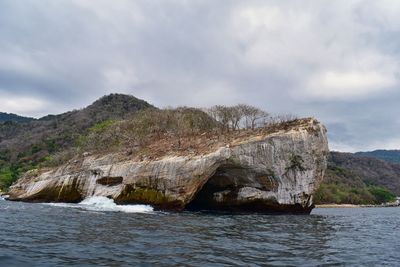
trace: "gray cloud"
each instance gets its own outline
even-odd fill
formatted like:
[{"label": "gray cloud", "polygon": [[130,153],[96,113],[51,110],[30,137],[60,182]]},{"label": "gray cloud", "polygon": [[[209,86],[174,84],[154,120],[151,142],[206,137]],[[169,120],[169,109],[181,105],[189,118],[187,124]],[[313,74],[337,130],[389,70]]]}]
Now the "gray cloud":
[{"label": "gray cloud", "polygon": [[196,106],[208,106],[218,103],[231,104],[243,102],[259,106],[274,113],[292,113],[304,116],[316,116],[328,126],[331,148],[348,151],[400,147],[398,104],[400,100],[398,63],[400,22],[400,3],[396,1],[262,1],[139,1],[117,0],[112,2],[103,0],[27,1],[4,0],[0,2],[0,97],[2,104],[0,110],[34,116],[63,112],[69,109],[85,106],[102,95],[114,92],[130,93],[159,106],[191,105]]}]

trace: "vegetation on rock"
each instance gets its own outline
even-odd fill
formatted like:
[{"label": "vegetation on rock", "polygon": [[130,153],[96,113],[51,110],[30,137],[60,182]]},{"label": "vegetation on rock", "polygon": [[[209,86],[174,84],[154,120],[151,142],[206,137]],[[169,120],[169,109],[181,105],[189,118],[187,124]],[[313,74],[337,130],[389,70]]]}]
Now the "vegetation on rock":
[{"label": "vegetation on rock", "polygon": [[[12,114],[0,113],[0,189],[5,190],[24,172],[46,166],[57,166],[75,157],[79,157],[86,153],[99,153],[120,152],[129,157],[135,157],[139,160],[149,158],[155,158],[171,153],[178,155],[204,153],[251,135],[264,134],[284,129],[286,130],[302,122],[293,116],[283,116],[273,117],[267,112],[255,107],[243,104],[232,106],[217,105],[207,109],[201,109],[185,107],[158,109],[144,101],[131,96],[115,94],[101,98],[86,108],[57,115],[49,115],[39,119],[25,118]],[[400,164],[390,163],[397,154],[379,151],[371,154],[356,154],[331,152],[325,179],[315,196],[316,203],[341,203],[364,204],[387,202],[393,200],[395,194],[400,195]],[[289,168],[302,170],[302,159],[293,154]],[[372,157],[382,158],[390,154],[387,162]]]},{"label": "vegetation on rock", "polygon": [[305,170],[303,166],[304,161],[300,155],[292,154],[290,158],[290,165],[286,167],[286,170],[296,170],[303,171]]},{"label": "vegetation on rock", "polygon": [[252,106],[252,110],[259,110],[257,114],[265,114],[265,116],[250,119],[243,111],[243,107],[251,107],[247,105],[237,105],[232,107],[218,106],[203,110],[195,108],[184,107],[160,109],[145,109],[124,120],[103,122],[89,129],[87,135],[80,137],[76,155],[88,150],[97,153],[124,152],[131,157],[144,158],[156,158],[171,153],[175,155],[190,154],[200,154],[225,145],[235,140],[246,136],[260,134],[299,124],[301,120],[285,117],[274,118],[265,117],[267,113]]},{"label": "vegetation on rock", "polygon": [[68,112],[58,115],[49,115],[39,119],[0,122],[0,189],[6,189],[23,173],[29,170],[47,166],[57,166],[73,158],[78,157],[85,153],[94,153],[123,152],[131,157],[135,156],[139,158],[156,157],[170,152],[181,153],[202,153],[236,138],[250,134],[256,131],[273,131],[277,127],[290,127],[290,123],[297,120],[293,117],[270,117],[268,113],[255,107],[242,104],[230,107],[220,105],[204,110],[186,107],[158,109],[144,101],[131,96],[115,94],[103,97],[84,109]]}]

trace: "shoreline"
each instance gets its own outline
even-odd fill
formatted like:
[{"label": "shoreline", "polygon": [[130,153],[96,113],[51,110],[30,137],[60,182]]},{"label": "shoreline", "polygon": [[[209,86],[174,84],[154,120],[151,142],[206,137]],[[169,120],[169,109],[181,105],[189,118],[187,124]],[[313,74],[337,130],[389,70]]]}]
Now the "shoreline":
[{"label": "shoreline", "polygon": [[353,204],[323,204],[315,205],[315,208],[360,208],[379,207],[399,207],[399,204],[393,203],[389,203],[385,204],[378,204],[380,205],[366,204],[361,205]]},{"label": "shoreline", "polygon": [[361,205],[349,204],[318,204],[320,205],[315,205],[315,208],[357,208],[361,207]]}]

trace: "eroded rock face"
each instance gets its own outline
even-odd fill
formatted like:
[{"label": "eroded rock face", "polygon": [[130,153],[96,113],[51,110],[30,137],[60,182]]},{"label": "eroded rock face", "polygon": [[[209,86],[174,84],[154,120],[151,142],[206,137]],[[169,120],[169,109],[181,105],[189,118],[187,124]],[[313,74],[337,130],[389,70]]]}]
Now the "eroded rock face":
[{"label": "eroded rock face", "polygon": [[309,213],[313,207],[312,195],[322,181],[326,167],[326,159],[328,148],[325,128],[315,120],[311,119],[294,129],[278,132],[264,136],[254,136],[245,140],[220,148],[209,154],[194,156],[165,157],[158,160],[134,161],[130,160],[120,161],[115,153],[102,157],[88,156],[78,161],[72,162],[55,169],[42,173],[29,172],[10,188],[9,200],[36,201],[77,202],[91,196],[104,196],[112,198],[118,203],[146,203],[160,209],[173,210],[189,209],[194,210],[204,209],[238,211],[279,212]]}]

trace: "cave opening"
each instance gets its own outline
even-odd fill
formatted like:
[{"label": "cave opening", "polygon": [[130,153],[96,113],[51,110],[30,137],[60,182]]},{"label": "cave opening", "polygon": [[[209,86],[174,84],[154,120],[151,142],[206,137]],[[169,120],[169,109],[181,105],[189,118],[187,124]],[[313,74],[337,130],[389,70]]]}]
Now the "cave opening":
[{"label": "cave opening", "polygon": [[106,176],[101,178],[100,178],[96,180],[96,183],[99,184],[107,186],[113,186],[121,184],[123,181],[123,177],[116,177]]},{"label": "cave opening", "polygon": [[[276,205],[274,199],[268,199],[256,198],[261,194],[268,194],[272,192],[276,192],[278,188],[278,183],[274,176],[269,172],[265,173],[260,173],[244,167],[231,164],[224,164],[218,168],[215,172],[195,195],[192,200],[187,204],[186,209],[192,211],[252,211],[265,210],[266,205]],[[250,197],[247,199],[242,196],[247,194]]]}]

